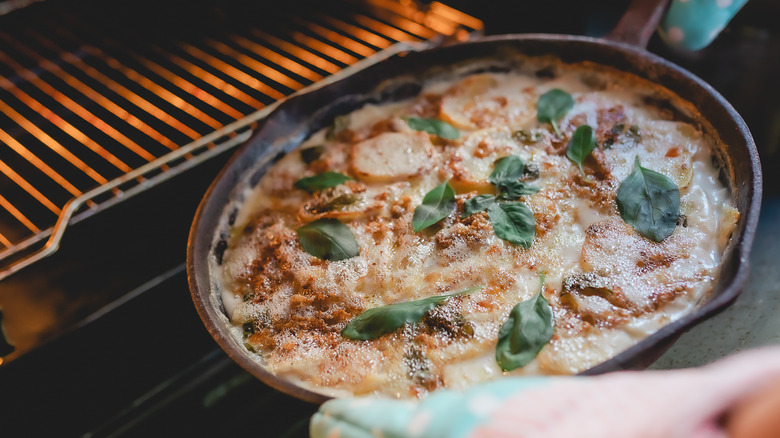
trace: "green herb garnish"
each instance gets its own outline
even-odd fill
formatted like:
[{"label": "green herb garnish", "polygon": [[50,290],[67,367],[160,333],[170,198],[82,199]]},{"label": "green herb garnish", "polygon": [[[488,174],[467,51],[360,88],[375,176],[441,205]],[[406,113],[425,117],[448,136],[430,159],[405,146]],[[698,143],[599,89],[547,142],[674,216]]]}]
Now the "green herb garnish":
[{"label": "green herb garnish", "polygon": [[635,144],[639,142],[641,138],[641,132],[639,126],[635,125],[631,125],[628,130],[626,134],[634,143]]},{"label": "green herb garnish", "polygon": [[303,249],[308,253],[321,259],[333,261],[337,261],[347,259],[359,255],[359,247],[350,229],[344,224],[335,219],[326,218],[316,220],[297,229],[298,240]]},{"label": "green herb garnish", "polygon": [[473,288],[462,292],[447,295],[431,297],[419,300],[392,304],[367,310],[349,322],[341,333],[343,337],[355,340],[371,340],[392,332],[406,324],[416,324],[431,310],[452,296],[469,294],[480,288]]},{"label": "green herb garnish", "polygon": [[532,212],[525,204],[518,202],[510,202],[508,203],[495,203],[488,208],[488,214],[494,229],[495,234],[500,238],[509,242],[527,249],[531,247],[535,234],[535,220]]},{"label": "green herb garnish", "polygon": [[515,182],[508,183],[503,186],[501,195],[504,199],[511,200],[519,198],[525,196],[532,195],[536,193],[540,190],[538,187],[531,186],[522,181],[513,181]]},{"label": "green herb garnish", "polygon": [[555,132],[558,136],[562,135],[556,123],[574,107],[574,100],[571,95],[564,91],[556,88],[550,90],[542,95],[537,102],[537,120],[542,123],[551,123]]},{"label": "green herb garnish", "polygon": [[321,190],[339,185],[347,181],[352,180],[352,178],[337,172],[328,171],[311,177],[302,178],[294,183],[294,187],[312,193]]},{"label": "green herb garnish", "polygon": [[625,124],[620,123],[613,126],[610,130],[608,138],[605,139],[602,145],[604,148],[608,149],[614,146],[616,142],[621,136],[627,140],[620,142],[627,146],[635,146],[641,139],[641,134],[639,126],[635,125],[631,125],[630,127],[626,128]]},{"label": "green herb garnish", "polygon": [[532,130],[527,130],[524,129],[513,132],[512,136],[516,141],[521,142],[527,144],[531,144],[536,143],[544,137],[544,133],[536,129]]},{"label": "green herb garnish", "polygon": [[514,155],[501,158],[495,161],[493,171],[488,178],[488,182],[496,186],[500,191],[507,186],[519,181],[519,180],[523,175],[525,166],[523,160],[519,157]]},{"label": "green herb garnish", "polygon": [[427,133],[438,136],[445,139],[457,139],[460,137],[459,130],[453,126],[441,120],[429,118],[406,117],[405,120],[410,128],[414,130],[427,132]]},{"label": "green herb garnish", "polygon": [[496,361],[503,371],[510,371],[526,365],[532,361],[553,336],[554,330],[553,315],[548,301],[543,297],[544,276],[540,277],[541,286],[539,293],[529,300],[521,302],[514,306],[507,319],[500,329],[496,349]]},{"label": "green herb garnish", "polygon": [[503,199],[509,200],[513,200],[523,196],[534,194],[540,190],[538,188],[528,185],[524,182],[518,180],[526,175],[525,167],[521,158],[516,156],[507,156],[496,161],[494,170],[488,178],[489,182],[497,187],[499,196]]},{"label": "green herb garnish", "polygon": [[616,199],[618,209],[623,220],[634,228],[639,234],[654,241],[659,242],[672,234],[677,224],[680,213],[680,196],[678,187],[671,179],[657,172],[642,167],[637,157],[631,174],[623,181],[618,189]]},{"label": "green herb garnish", "polygon": [[596,139],[594,131],[589,125],[581,125],[575,131],[567,145],[566,156],[578,166],[580,171],[584,173],[582,166],[585,160],[595,147],[596,143]]},{"label": "green herb garnish", "polygon": [[461,216],[462,219],[476,213],[481,212],[486,210],[492,205],[496,202],[496,196],[487,194],[475,196],[467,200],[464,204],[464,211]]},{"label": "green herb garnish", "polygon": [[413,217],[412,222],[414,232],[418,232],[440,221],[452,212],[455,206],[455,192],[447,181],[433,189],[425,195],[421,204],[416,207]]},{"label": "green herb garnish", "polygon": [[520,197],[536,193],[539,189],[519,180],[524,175],[525,167],[521,158],[517,156],[508,156],[496,161],[494,170],[487,180],[496,187],[497,195],[480,195],[473,197],[466,201],[461,217],[465,218],[472,214],[487,210],[489,218],[498,237],[511,243],[526,248],[530,248],[535,234],[535,219],[532,212],[526,205],[515,201]]},{"label": "green herb garnish", "polygon": [[350,117],[347,113],[346,115],[335,116],[333,122],[329,127],[326,133],[326,139],[330,140],[334,140],[338,134],[348,129],[350,122]]}]

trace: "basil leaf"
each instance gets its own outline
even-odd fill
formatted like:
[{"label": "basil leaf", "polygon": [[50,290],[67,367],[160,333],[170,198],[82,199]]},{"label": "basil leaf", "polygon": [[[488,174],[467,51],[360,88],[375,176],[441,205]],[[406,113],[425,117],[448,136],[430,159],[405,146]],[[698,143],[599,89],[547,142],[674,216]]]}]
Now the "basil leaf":
[{"label": "basil leaf", "polygon": [[583,172],[582,164],[595,147],[596,143],[595,131],[588,125],[581,125],[575,131],[567,145],[566,156],[572,161],[578,165],[581,172]]},{"label": "basil leaf", "polygon": [[495,234],[500,238],[509,242],[527,249],[531,246],[535,233],[535,219],[530,209],[524,204],[517,202],[492,204],[488,209],[488,214],[493,226]]},{"label": "basil leaf", "polygon": [[459,130],[453,126],[441,120],[429,118],[407,117],[405,120],[410,128],[418,131],[422,131],[447,139],[457,139],[460,137]]},{"label": "basil leaf", "polygon": [[557,135],[561,135],[560,131],[557,125],[557,121],[561,119],[567,113],[574,107],[574,100],[570,94],[560,89],[555,88],[550,90],[542,95],[537,102],[537,120],[542,123],[551,123]]},{"label": "basil leaf", "polygon": [[353,179],[345,175],[337,172],[328,171],[311,177],[302,178],[294,183],[294,187],[312,193],[327,188],[336,186]]},{"label": "basil leaf", "polygon": [[359,255],[359,247],[350,229],[344,224],[335,219],[325,218],[316,220],[297,229],[298,241],[305,251],[310,254],[321,259],[335,261],[347,259]]},{"label": "basil leaf", "polygon": [[496,197],[492,195],[486,194],[475,196],[467,200],[464,204],[464,211],[461,216],[461,218],[465,218],[473,214],[486,210],[488,207],[496,202]]},{"label": "basil leaf", "polygon": [[524,175],[524,163],[520,157],[512,155],[496,160],[494,169],[488,178],[488,182],[496,186],[499,190],[509,184],[517,182]]},{"label": "basil leaf", "polygon": [[417,324],[428,312],[448,298],[458,295],[466,295],[480,288],[473,288],[462,292],[440,296],[436,296],[414,301],[397,303],[367,310],[349,322],[341,333],[343,337],[355,340],[368,340],[375,339],[383,335],[394,331],[406,324]]},{"label": "basil leaf", "polygon": [[414,232],[418,232],[438,222],[450,214],[455,206],[455,195],[454,191],[447,181],[433,189],[425,195],[421,204],[415,209],[412,222]]},{"label": "basil leaf", "polygon": [[619,212],[624,221],[635,229],[639,234],[654,241],[659,242],[672,234],[677,224],[680,213],[680,196],[678,187],[671,179],[657,172],[642,167],[637,156],[632,173],[622,182],[618,189],[616,199]]},{"label": "basil leaf", "polygon": [[496,361],[503,371],[510,371],[528,364],[537,356],[539,352],[552,338],[554,331],[553,315],[550,305],[543,295],[543,276],[542,285],[538,294],[529,300],[521,302],[514,306],[507,319],[499,330],[496,351]]},{"label": "basil leaf", "polygon": [[514,181],[516,182],[509,183],[503,186],[503,196],[507,199],[514,200],[523,196],[532,195],[536,193],[540,190],[538,187],[530,186],[526,183],[522,181]]}]

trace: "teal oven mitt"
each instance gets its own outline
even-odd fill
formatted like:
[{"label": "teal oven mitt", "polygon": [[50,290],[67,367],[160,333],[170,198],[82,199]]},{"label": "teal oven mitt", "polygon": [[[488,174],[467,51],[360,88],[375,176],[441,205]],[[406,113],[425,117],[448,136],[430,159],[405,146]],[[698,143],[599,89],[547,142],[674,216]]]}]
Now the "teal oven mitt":
[{"label": "teal oven mitt", "polygon": [[780,345],[745,352],[704,367],[666,371],[625,371],[590,377],[567,376],[545,377],[509,377],[477,385],[465,391],[438,390],[420,400],[401,400],[365,397],[334,399],[323,404],[310,423],[311,438],[650,438],[727,438],[723,420],[746,399],[764,389],[768,383],[780,380]]},{"label": "teal oven mitt", "polygon": [[359,398],[332,400],[324,404],[312,419],[310,430],[311,438],[371,438],[382,437],[389,438],[412,437],[439,438],[464,438],[480,424],[487,422],[491,413],[511,396],[521,393],[529,389],[546,385],[550,378],[546,377],[533,377],[531,378],[503,379],[478,385],[466,391],[440,390],[434,392],[421,401],[363,397]]},{"label": "teal oven mitt", "polygon": [[710,44],[748,0],[673,0],[661,24],[660,35],[670,45],[688,50],[699,50]]}]

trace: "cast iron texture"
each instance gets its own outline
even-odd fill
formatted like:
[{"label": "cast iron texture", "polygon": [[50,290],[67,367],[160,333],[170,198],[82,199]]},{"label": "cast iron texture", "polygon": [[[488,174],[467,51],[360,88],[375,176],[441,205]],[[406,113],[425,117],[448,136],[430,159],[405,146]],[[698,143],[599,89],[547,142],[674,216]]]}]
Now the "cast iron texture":
[{"label": "cast iron texture", "polygon": [[[725,99],[708,85],[690,73],[661,58],[629,45],[583,37],[540,34],[498,36],[396,56],[336,83],[289,99],[267,118],[261,128],[234,156],[210,187],[199,207],[190,232],[187,259],[188,278],[194,303],[208,330],[226,353],[248,371],[269,385],[288,394],[312,402],[321,402],[330,398],[300,387],[267,371],[231,336],[218,293],[214,291],[208,259],[223,251],[231,214],[241,200],[236,187],[244,181],[254,184],[273,162],[272,158],[294,150],[306,136],[330,124],[336,115],[348,113],[369,102],[384,102],[409,97],[419,92],[423,79],[451,72],[454,67],[492,60],[496,70],[505,69],[504,61],[519,53],[532,56],[553,55],[567,62],[591,61],[634,74],[666,87],[694,105],[715,129],[726,147],[723,158],[725,169],[723,177],[731,190],[741,215],[724,257],[720,274],[711,295],[694,312],[674,322],[610,360],[588,370],[582,374],[597,374],[615,370],[645,368],[664,352],[679,336],[696,323],[720,311],[737,297],[748,274],[748,258],[758,219],[761,190],[760,163],[753,139],[743,120]],[[382,82],[393,79],[390,85]]]}]

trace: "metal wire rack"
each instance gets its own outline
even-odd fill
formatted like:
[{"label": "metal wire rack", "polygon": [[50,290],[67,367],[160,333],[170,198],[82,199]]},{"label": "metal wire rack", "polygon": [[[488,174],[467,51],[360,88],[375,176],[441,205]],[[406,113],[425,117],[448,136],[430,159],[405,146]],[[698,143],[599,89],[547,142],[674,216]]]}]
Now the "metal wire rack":
[{"label": "metal wire rack", "polygon": [[158,17],[142,25],[128,17],[111,17],[100,3],[43,2],[0,17],[0,280],[56,251],[67,225],[80,221],[248,140],[257,121],[271,111],[280,100],[296,92],[321,85],[410,46],[397,46],[399,42],[415,43],[441,37],[464,39],[483,28],[480,21],[436,1],[426,5],[410,1],[377,0],[359,1],[334,1],[327,14],[313,11],[266,11],[261,20],[242,18],[246,11],[217,8],[197,13],[214,15],[213,25],[192,30],[186,16],[166,30],[163,21],[174,17]]}]

